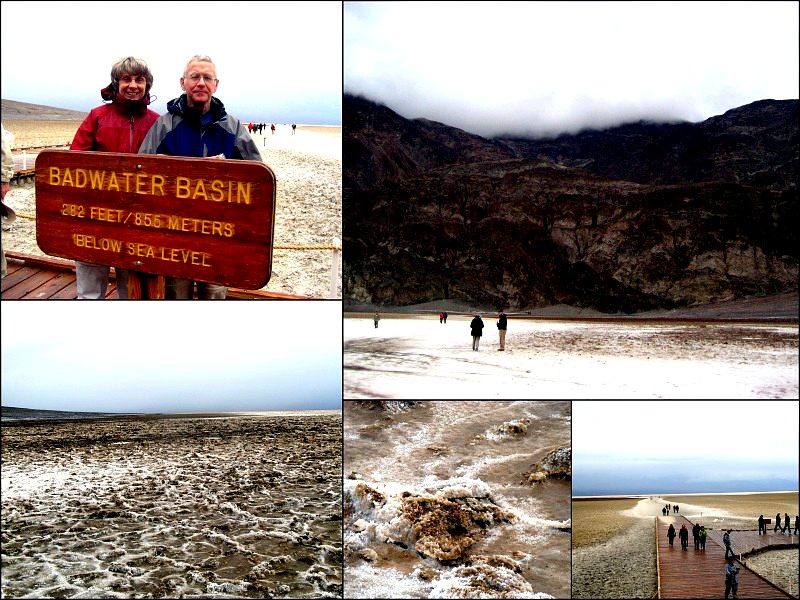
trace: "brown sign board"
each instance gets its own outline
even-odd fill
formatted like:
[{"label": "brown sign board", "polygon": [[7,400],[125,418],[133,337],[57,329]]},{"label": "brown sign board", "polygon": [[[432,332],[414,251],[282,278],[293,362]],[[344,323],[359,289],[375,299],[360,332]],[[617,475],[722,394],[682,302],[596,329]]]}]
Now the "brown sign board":
[{"label": "brown sign board", "polygon": [[263,163],[253,161],[97,152],[45,150],[38,155],[36,162],[36,239],[41,250],[49,255],[154,274],[191,279],[247,289],[259,289],[266,285],[271,274],[276,188],[275,174]]}]

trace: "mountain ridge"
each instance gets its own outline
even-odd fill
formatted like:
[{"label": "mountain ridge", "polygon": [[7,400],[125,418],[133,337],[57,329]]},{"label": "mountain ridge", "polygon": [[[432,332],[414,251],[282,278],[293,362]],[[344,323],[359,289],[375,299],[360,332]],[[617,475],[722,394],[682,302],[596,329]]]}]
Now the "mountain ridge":
[{"label": "mountain ridge", "polygon": [[346,303],[402,306],[441,299],[457,299],[476,305],[521,309],[564,304],[610,312],[633,312],[676,308],[745,297],[781,293],[797,290],[796,178],[798,155],[797,101],[759,101],[699,123],[632,123],[605,130],[567,134],[551,139],[488,139],[426,119],[409,120],[367,98],[344,95],[344,297]]},{"label": "mountain ridge", "polygon": [[59,120],[83,120],[88,114],[88,112],[79,111],[6,99],[2,99],[2,117],[4,121],[17,120],[46,120],[50,121]]}]

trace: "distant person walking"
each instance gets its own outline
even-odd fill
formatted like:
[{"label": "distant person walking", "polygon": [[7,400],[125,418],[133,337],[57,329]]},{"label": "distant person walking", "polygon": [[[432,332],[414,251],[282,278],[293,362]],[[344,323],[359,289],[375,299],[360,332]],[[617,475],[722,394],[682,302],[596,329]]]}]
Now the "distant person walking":
[{"label": "distant person walking", "polygon": [[666,514],[666,507],[662,507],[662,514],[665,518]]},{"label": "distant person walking", "polygon": [[730,535],[731,531],[729,528],[723,536],[723,542],[725,546],[725,558],[728,558],[729,553],[733,558],[734,554],[731,544],[731,539]]},{"label": "distant person walking", "polygon": [[798,530],[800,527],[800,515],[796,515],[795,518],[794,534],[796,535],[798,534]]},{"label": "distant person walking", "polygon": [[507,316],[501,309],[497,323],[498,330],[499,336],[499,351],[504,351],[505,347],[505,340],[507,329]]},{"label": "distant person walking", "polygon": [[679,505],[675,505],[674,508],[675,513],[678,514],[679,512]]},{"label": "distant person walking", "polygon": [[699,524],[695,523],[692,528],[692,532],[693,542],[695,550],[699,550],[699,538],[700,528]]},{"label": "distant person walking", "polygon": [[443,322],[444,317],[444,313],[442,312],[439,313],[440,324],[444,323]]},{"label": "distant person walking", "polygon": [[670,547],[673,547],[674,538],[676,537],[676,532],[674,527],[673,524],[670,524],[668,530],[667,535]]},{"label": "distant person walking", "polygon": [[474,351],[478,351],[480,339],[482,335],[482,331],[484,327],[484,324],[479,314],[475,314],[475,315],[470,324],[471,330],[471,334],[473,338],[473,342],[472,346]]},{"label": "distant person walking", "polygon": [[699,534],[700,544],[700,550],[703,551],[705,550],[705,546],[707,537],[707,532],[704,526],[701,526]]},{"label": "distant person walking", "polygon": [[378,324],[380,319],[379,313],[376,311],[373,318],[374,324],[374,328],[378,328]]},{"label": "distant person walking", "polygon": [[766,534],[766,526],[764,522],[764,518],[762,513],[758,519],[758,528],[759,526],[758,533],[759,535]]},{"label": "distant person walking", "polygon": [[685,524],[682,524],[679,535],[682,550],[688,550],[688,537],[689,533],[687,528],[686,528]]},{"label": "distant person walking", "polygon": [[273,122],[271,125],[271,131],[274,136],[276,129],[276,127],[274,123]]},{"label": "distant person walking", "polygon": [[292,124],[292,135],[295,135],[296,128],[296,124]]},{"label": "distant person walking", "polygon": [[779,529],[781,529],[781,516],[779,512],[776,514],[775,525],[773,531],[774,532],[775,532]]},{"label": "distant person walking", "polygon": [[734,558],[732,556],[727,558],[727,564],[725,568],[725,599],[728,599],[732,590],[734,599],[738,598],[738,576],[740,569],[734,565]]},{"label": "distant person walking", "polygon": [[448,315],[447,311],[443,312],[444,319],[444,323],[446,324]]},{"label": "distant person walking", "polygon": [[781,532],[788,532],[791,536],[791,521],[790,517],[787,512],[784,515],[784,524],[785,522],[784,528]]}]

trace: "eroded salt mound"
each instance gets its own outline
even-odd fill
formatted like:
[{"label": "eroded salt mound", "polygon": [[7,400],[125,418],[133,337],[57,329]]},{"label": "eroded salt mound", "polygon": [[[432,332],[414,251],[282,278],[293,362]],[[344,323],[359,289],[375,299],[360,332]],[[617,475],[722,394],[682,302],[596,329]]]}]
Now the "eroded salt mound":
[{"label": "eroded salt mound", "polygon": [[532,484],[543,481],[547,479],[563,479],[567,480],[571,479],[571,447],[561,447],[550,452],[539,462],[532,465],[531,471],[525,473],[524,477],[526,481]]}]

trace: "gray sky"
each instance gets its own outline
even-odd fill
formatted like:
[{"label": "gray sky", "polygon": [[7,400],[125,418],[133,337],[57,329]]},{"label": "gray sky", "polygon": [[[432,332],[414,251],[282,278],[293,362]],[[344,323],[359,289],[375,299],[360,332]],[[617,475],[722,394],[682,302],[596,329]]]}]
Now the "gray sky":
[{"label": "gray sky", "polygon": [[102,104],[99,90],[110,82],[110,68],[117,59],[132,55],[146,60],[154,76],[154,111],[165,113],[167,101],[181,94],[179,80],[188,59],[195,54],[207,54],[216,62],[219,81],[217,94],[231,114],[243,120],[329,124],[341,124],[342,58],[342,10],[340,2],[138,2],[42,2],[2,1],[2,98],[84,111]]},{"label": "gray sky", "polygon": [[608,479],[629,480],[656,478],[657,474],[694,485],[701,481],[712,483],[740,480],[752,481],[780,477],[793,481],[796,490],[800,444],[798,420],[800,403],[796,401],[573,401],[572,423],[574,486],[579,489],[584,485],[582,476],[588,480],[600,475]]},{"label": "gray sky", "polygon": [[486,136],[506,133],[548,135],[590,127],[598,128],[641,119],[699,121],[757,100],[798,98],[798,2],[691,2],[363,2],[345,3],[344,32],[345,91],[378,100],[407,118],[425,117]]},{"label": "gray sky", "polygon": [[53,410],[116,412],[173,412],[305,409],[337,409],[341,407],[342,358],[341,303],[330,301],[254,301],[237,303],[183,302],[2,302],[2,405]]}]

